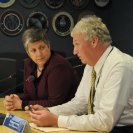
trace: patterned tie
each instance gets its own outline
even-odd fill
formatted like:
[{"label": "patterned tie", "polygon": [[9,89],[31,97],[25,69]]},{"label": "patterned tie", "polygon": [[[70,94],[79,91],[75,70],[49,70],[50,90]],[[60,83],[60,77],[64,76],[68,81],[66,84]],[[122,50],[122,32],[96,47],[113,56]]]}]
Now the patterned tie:
[{"label": "patterned tie", "polygon": [[92,68],[91,79],[91,86],[90,95],[88,101],[88,114],[93,114],[94,113],[93,110],[93,103],[95,92],[95,83],[96,77],[96,73],[94,69],[94,67]]}]

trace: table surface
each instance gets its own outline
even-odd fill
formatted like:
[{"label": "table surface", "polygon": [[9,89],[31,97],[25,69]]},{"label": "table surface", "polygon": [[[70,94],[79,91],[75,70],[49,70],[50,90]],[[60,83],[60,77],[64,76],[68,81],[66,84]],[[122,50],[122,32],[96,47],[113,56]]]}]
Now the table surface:
[{"label": "table surface", "polygon": [[[29,123],[30,121],[30,119],[27,114],[23,111],[9,111],[5,110],[4,106],[3,105],[3,98],[0,98],[0,113],[5,113],[3,114],[9,113],[17,116],[21,118],[26,119]],[[67,131],[63,130],[65,131],[61,131],[49,132],[50,133],[99,133],[97,132],[83,132],[75,131],[65,130]],[[0,126],[0,133],[16,133],[16,132],[4,126]],[[31,128],[32,132],[33,133],[42,133],[44,132]]]}]

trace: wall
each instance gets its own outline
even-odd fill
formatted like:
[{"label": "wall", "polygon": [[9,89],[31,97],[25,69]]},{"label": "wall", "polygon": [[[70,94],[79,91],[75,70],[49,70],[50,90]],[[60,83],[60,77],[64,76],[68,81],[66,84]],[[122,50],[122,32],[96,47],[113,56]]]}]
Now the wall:
[{"label": "wall", "polygon": [[[112,36],[113,41],[113,45],[119,48],[123,51],[131,55],[133,55],[133,47],[132,43],[133,29],[133,25],[132,27],[133,21],[133,15],[130,14],[133,12],[133,1],[131,0],[122,1],[120,0],[110,0],[110,4],[105,7],[98,7],[94,2],[94,0],[89,0],[88,4],[85,8],[81,9],[77,9],[73,7],[70,1],[71,0],[66,0],[64,4],[61,8],[57,9],[51,9],[47,7],[44,1],[45,0],[40,0],[40,2],[36,7],[32,8],[27,8],[23,7],[20,3],[20,0],[16,0],[14,4],[11,6],[7,8],[0,8],[0,14],[1,14],[8,9],[12,9],[17,11],[18,12],[23,16],[24,22],[26,23],[27,19],[32,12],[35,11],[42,11],[48,18],[49,23],[49,27],[47,32],[51,42],[51,48],[64,54],[64,56],[69,57],[73,56],[73,50],[72,39],[69,35],[64,37],[58,35],[53,31],[52,24],[52,20],[56,13],[60,12],[65,11],[69,12],[72,16],[74,20],[74,24],[76,23],[81,12],[88,11],[88,10],[93,12],[97,15],[101,17],[106,24],[109,29]],[[21,68],[22,66],[23,59],[26,58],[26,54],[24,50],[21,38],[23,32],[26,28],[26,24],[25,23],[24,25],[23,30],[18,35],[14,36],[9,36],[0,31],[0,57],[6,57],[15,58],[19,60],[17,63],[17,71],[21,71],[18,68]],[[23,80],[19,76],[18,80]]]},{"label": "wall", "polygon": [[[99,16],[103,18],[103,19],[107,25],[111,33],[113,41],[113,45],[117,46],[119,48],[123,51],[132,55],[133,55],[132,37],[133,33],[133,27],[132,25],[133,21],[133,17],[130,12],[133,12],[133,1],[131,0],[124,1],[118,0],[110,0],[109,6],[101,8],[96,6],[94,2],[94,0],[89,0],[88,4],[85,8],[81,9],[77,9],[73,7],[70,1],[71,0],[66,0],[64,4],[61,8],[57,9],[51,9],[47,7],[44,1],[45,0],[40,0],[40,2],[36,7],[29,9],[31,8],[26,8],[21,5],[19,1],[20,0],[16,0],[14,4],[11,6],[7,8],[0,8],[0,14],[1,14],[8,9],[13,9],[17,11],[22,15],[25,22],[30,14],[34,11],[43,11],[48,18],[49,24],[48,34],[51,41],[51,45],[52,49],[62,52],[68,57],[73,55],[72,52],[73,48],[72,44],[72,40],[70,36],[68,36],[62,37],[54,33],[52,26],[52,20],[55,14],[62,11],[67,11],[72,15],[74,19],[74,23],[76,23],[79,15],[82,12],[86,10],[90,10],[92,11]],[[22,43],[21,38],[22,34],[26,27],[24,24],[24,27],[21,33],[20,33],[16,36],[8,36],[0,32],[0,41],[1,39],[0,53],[25,53]]]},{"label": "wall", "polygon": [[[57,9],[51,9],[47,7],[44,1],[45,0],[40,0],[40,2],[36,7],[29,9],[31,8],[26,8],[21,5],[19,1],[20,0],[16,0],[14,4],[11,6],[7,8],[0,8],[0,12],[1,14],[8,9],[13,9],[20,13],[26,24],[27,19],[32,12],[35,11],[42,11],[48,18],[49,24],[48,35],[51,41],[51,46],[53,50],[59,51],[63,53],[68,57],[73,55],[72,50],[73,50],[72,41],[71,37],[69,35],[64,37],[58,35],[53,31],[52,24],[52,20],[55,14],[62,11],[66,11],[70,13],[73,17],[74,21],[75,24],[77,22],[79,14],[84,11],[89,10],[93,11],[94,12],[98,15],[102,17],[106,23],[110,26],[110,18],[111,14],[112,2],[110,2],[109,6],[102,8],[97,7],[94,2],[93,0],[89,0],[88,4],[85,8],[81,9],[78,9],[74,8],[69,0],[66,0],[64,4],[61,8]],[[25,53],[22,43],[21,38],[22,34],[26,27],[26,25],[24,25],[22,32],[15,36],[8,36],[4,34],[2,33],[4,32],[0,32],[0,36],[1,44],[0,53]]]},{"label": "wall", "polygon": [[123,51],[131,55],[133,55],[133,43],[132,45],[133,41],[132,42],[133,34],[133,16],[132,14],[133,10],[132,6],[133,8],[133,1],[131,0],[124,1],[118,0],[114,0],[112,3],[112,5],[110,17],[110,30],[112,35],[113,41],[113,45],[117,46],[119,48]]}]

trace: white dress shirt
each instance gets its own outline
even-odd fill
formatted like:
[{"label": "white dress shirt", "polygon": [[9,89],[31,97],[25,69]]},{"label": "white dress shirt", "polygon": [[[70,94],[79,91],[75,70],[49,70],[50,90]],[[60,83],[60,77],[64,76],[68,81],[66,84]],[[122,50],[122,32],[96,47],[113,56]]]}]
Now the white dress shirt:
[{"label": "white dress shirt", "polygon": [[88,104],[88,99],[90,91],[91,85],[91,75],[92,67],[88,65],[86,65],[82,79],[80,83],[77,91],[74,98],[72,100],[65,104],[49,108],[50,111],[58,115],[58,126],[60,127],[64,127],[72,130],[87,131],[105,131],[109,132],[115,126],[120,126],[133,124],[133,57],[130,56],[124,53],[123,53],[115,47],[109,46],[97,63],[94,67],[96,72],[96,77],[95,88],[96,90],[94,100],[94,114],[87,114]]}]

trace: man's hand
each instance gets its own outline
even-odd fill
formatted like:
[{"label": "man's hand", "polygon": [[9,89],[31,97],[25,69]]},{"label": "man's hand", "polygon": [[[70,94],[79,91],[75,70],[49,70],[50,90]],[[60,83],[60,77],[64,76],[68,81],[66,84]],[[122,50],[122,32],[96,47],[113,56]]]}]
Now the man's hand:
[{"label": "man's hand", "polygon": [[36,111],[36,110],[29,111],[29,114],[31,118],[31,122],[35,123],[37,126],[43,126],[46,127],[46,126],[50,127],[48,126],[52,127],[50,126],[54,127],[58,127],[58,117],[54,114],[45,109],[44,110],[40,110]]},{"label": "man's hand", "polygon": [[42,106],[37,104],[35,105],[30,105],[25,107],[25,110],[26,112],[30,110],[30,111],[33,110],[41,110],[46,109]]}]

